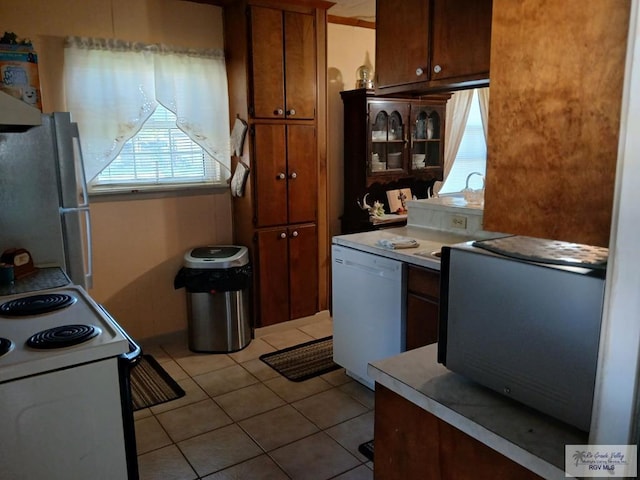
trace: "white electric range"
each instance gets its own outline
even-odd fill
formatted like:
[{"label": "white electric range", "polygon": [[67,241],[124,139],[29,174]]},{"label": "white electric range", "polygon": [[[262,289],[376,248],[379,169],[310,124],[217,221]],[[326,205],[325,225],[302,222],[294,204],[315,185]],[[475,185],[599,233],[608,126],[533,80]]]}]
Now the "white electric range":
[{"label": "white electric range", "polygon": [[140,349],[105,311],[79,286],[69,285],[60,288],[22,293],[0,297],[0,421],[4,428],[0,432],[0,479],[52,479],[87,478],[108,480],[138,478],[129,379],[130,370],[140,353]]}]

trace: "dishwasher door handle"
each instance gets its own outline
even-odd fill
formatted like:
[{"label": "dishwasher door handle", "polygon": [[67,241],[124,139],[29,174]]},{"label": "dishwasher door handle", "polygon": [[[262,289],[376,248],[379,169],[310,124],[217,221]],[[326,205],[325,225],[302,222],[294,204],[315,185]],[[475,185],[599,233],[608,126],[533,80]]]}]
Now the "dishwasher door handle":
[{"label": "dishwasher door handle", "polygon": [[380,265],[378,264],[374,265],[351,261],[352,260],[335,259],[335,262],[342,265],[343,267],[350,268],[364,272],[374,276],[385,277],[390,274],[392,275],[397,273],[397,267],[393,266],[386,267],[385,265]]}]

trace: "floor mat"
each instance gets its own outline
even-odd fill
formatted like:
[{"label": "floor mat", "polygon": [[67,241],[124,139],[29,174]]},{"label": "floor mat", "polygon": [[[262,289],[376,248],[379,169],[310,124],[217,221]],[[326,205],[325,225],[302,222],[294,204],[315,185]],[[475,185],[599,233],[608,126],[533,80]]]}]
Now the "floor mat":
[{"label": "floor mat", "polygon": [[268,365],[290,380],[299,382],[337,369],[341,367],[333,362],[333,347],[332,336],[329,336],[277,351],[260,356],[260,360]]},{"label": "floor mat", "polygon": [[375,460],[374,459],[374,440],[370,440],[370,441],[364,443],[360,445],[359,444],[358,451],[361,453],[371,461]]},{"label": "floor mat", "polygon": [[158,363],[151,355],[144,354],[131,370],[131,379],[132,401],[134,411],[170,401],[181,397],[185,395],[184,391]]}]

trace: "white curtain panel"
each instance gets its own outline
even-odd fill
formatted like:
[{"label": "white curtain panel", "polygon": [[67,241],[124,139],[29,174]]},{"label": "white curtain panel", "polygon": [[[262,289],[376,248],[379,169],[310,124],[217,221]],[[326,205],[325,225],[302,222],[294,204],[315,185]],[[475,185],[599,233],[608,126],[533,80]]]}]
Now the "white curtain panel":
[{"label": "white curtain panel", "polygon": [[[446,180],[455,160],[460,144],[462,140],[473,97],[474,89],[458,91],[454,93],[447,103],[446,116],[444,167],[443,179]],[[440,190],[444,182],[437,181],[434,186],[434,192],[437,194]]]},{"label": "white curtain panel", "polygon": [[174,51],[162,46],[154,58],[155,76],[155,99],[176,115],[178,127],[222,165],[224,178],[230,178],[230,135],[227,78],[223,52],[208,51],[204,52],[182,51]]},{"label": "white curtain panel", "polygon": [[87,180],[91,181],[119,155],[124,143],[137,133],[160,102],[178,117],[177,126],[222,165],[223,181],[230,177],[230,138],[226,70],[223,53],[210,51],[200,52],[171,49],[167,47],[115,40],[69,37],[65,46],[64,82],[67,108],[79,126]]},{"label": "white curtain panel", "polygon": [[477,89],[480,111],[483,125],[483,129],[486,143],[488,136],[488,122],[489,100],[489,87]]},{"label": "white curtain panel", "polygon": [[73,37],[68,39],[65,48],[65,60],[64,76],[66,103],[73,119],[79,127],[87,180],[91,180],[106,167],[120,152],[124,143],[137,133],[142,125],[156,108],[153,65],[153,55],[141,44],[111,40]]}]

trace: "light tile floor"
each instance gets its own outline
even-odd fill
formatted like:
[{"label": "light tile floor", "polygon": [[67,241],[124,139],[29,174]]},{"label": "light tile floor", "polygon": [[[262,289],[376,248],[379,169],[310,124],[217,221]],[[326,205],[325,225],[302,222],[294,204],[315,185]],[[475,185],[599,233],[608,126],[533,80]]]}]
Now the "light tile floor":
[{"label": "light tile floor", "polygon": [[373,478],[373,464],[356,450],[360,444],[373,438],[374,393],[346,376],[342,369],[302,382],[291,382],[258,359],[262,354],[332,334],[332,323],[327,311],[314,316],[256,330],[255,339],[243,350],[229,354],[196,354],[188,350],[186,339],[175,339],[165,343],[143,344],[143,352],[152,354],[186,392],[185,397],[134,413],[140,474],[141,480],[232,480],[292,479],[297,480],[369,480]]}]

